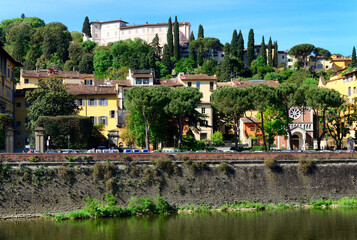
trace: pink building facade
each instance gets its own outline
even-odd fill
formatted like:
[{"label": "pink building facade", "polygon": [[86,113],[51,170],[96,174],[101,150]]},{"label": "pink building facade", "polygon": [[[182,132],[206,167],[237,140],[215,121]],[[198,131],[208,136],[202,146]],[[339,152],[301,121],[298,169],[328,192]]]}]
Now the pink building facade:
[{"label": "pink building facade", "polygon": [[[313,120],[313,113],[312,109],[306,108],[292,107],[289,112],[289,116],[294,120],[290,125],[292,136],[292,142],[294,150],[308,150],[311,146],[312,148],[314,143],[313,138],[314,127]],[[276,145],[278,149],[285,148],[290,150],[289,136],[278,136],[276,140]]]}]

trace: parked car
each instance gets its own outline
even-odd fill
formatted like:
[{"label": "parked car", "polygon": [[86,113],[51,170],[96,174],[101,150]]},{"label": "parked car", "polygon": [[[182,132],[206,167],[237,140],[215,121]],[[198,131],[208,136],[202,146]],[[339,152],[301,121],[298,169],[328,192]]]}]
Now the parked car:
[{"label": "parked car", "polygon": [[61,153],[76,153],[76,151],[72,149],[61,149]]},{"label": "parked car", "polygon": [[133,153],[141,153],[140,149],[133,149]]},{"label": "parked car", "polygon": [[162,148],[162,153],[174,153],[179,151],[177,149],[169,148],[164,148],[163,150]]},{"label": "parked car", "polygon": [[149,150],[147,149],[142,149],[142,153],[149,153]]},{"label": "parked car", "polygon": [[132,149],[124,149],[123,152],[126,153],[132,153]]}]

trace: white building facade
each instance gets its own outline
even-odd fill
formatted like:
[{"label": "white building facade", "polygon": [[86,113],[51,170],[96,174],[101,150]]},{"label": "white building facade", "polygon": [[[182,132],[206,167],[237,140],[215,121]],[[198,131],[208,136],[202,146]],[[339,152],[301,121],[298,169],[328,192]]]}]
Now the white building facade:
[{"label": "white building facade", "polygon": [[[114,20],[112,21],[96,21],[90,23],[92,36],[93,37],[89,38],[85,35],[83,41],[90,40],[95,42],[99,45],[106,45],[111,42],[114,42],[122,40],[139,38],[142,39],[148,43],[151,43],[154,38],[158,34],[160,45],[162,46],[167,43],[168,23],[149,23],[137,25],[136,26],[134,22],[131,26],[127,24],[129,23],[121,20]],[[184,21],[179,23],[179,28],[180,44],[188,43],[190,34],[190,23]],[[174,24],[171,28],[174,29]]]}]

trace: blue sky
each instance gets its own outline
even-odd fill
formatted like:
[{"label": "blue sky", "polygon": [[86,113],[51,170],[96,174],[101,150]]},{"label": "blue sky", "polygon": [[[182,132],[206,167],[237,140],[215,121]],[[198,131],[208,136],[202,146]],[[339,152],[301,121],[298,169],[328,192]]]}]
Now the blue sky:
[{"label": "blue sky", "polygon": [[89,17],[90,21],[101,20],[112,20],[121,19],[136,24],[166,22],[171,15],[172,19],[177,15],[179,21],[191,22],[191,29],[197,37],[198,24],[203,24],[206,37],[218,37],[223,44],[231,41],[233,29],[242,30],[245,42],[247,43],[249,29],[254,28],[256,44],[260,44],[263,34],[267,42],[271,35],[273,41],[278,41],[279,50],[286,50],[297,44],[304,43],[310,43],[327,49],[334,53],[340,53],[344,55],[351,55],[352,49],[357,43],[356,19],[357,15],[357,0],[349,0],[336,1],[328,0],[273,0],[269,1],[259,0],[186,0],[174,1],[152,0],[148,1],[138,0],[127,1],[119,0],[61,0],[57,1],[49,0],[14,0],[5,2],[0,9],[0,20],[18,17],[23,13],[27,16],[36,16],[42,18],[46,23],[57,21],[64,23],[72,31],[81,31],[82,26],[85,16]]}]

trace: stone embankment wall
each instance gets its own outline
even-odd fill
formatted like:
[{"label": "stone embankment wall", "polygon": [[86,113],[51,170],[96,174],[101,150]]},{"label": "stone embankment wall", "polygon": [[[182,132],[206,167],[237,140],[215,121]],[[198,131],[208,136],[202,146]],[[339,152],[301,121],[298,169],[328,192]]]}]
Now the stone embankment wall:
[{"label": "stone embankment wall", "polygon": [[[181,154],[177,155],[157,154],[135,154],[131,155],[115,154],[73,155],[34,155],[24,154],[4,155],[0,156],[3,161],[0,170],[0,217],[13,216],[19,215],[67,212],[81,208],[86,204],[82,199],[90,196],[101,200],[107,192],[116,196],[119,204],[125,205],[131,196],[145,196],[153,198],[158,195],[165,196],[169,203],[179,206],[204,204],[219,206],[229,202],[248,200],[266,203],[304,203],[321,198],[357,197],[357,155],[353,153],[285,154],[207,154]],[[304,172],[299,167],[299,160],[311,159],[314,164]],[[277,165],[272,168],[263,162],[267,159],[276,159]]]}]

